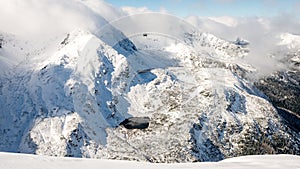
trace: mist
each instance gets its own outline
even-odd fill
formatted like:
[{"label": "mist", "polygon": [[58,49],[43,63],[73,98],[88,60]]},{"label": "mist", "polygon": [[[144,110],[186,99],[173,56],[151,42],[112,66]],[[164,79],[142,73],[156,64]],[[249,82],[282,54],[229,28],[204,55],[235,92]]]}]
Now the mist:
[{"label": "mist", "polygon": [[121,12],[108,4],[101,0],[88,0],[84,2],[77,0],[9,0],[2,3],[0,7],[0,32],[10,33],[20,37],[33,38],[44,38],[63,33],[67,33],[76,29],[82,29],[92,31],[108,23],[107,20],[111,20],[120,16]]},{"label": "mist", "polygon": [[239,63],[252,65],[257,71],[250,76],[255,80],[275,72],[276,71],[285,70],[287,67],[287,65],[282,63],[282,59],[284,58],[286,53],[295,51],[299,49],[299,47],[294,49],[289,48],[283,45],[279,45],[282,40],[281,35],[285,33],[290,33],[296,35],[300,35],[300,23],[296,16],[287,14],[283,14],[273,17],[266,18],[260,17],[249,17],[245,18],[231,17],[209,17],[203,18],[195,16],[190,16],[186,18],[188,22],[196,27],[201,31],[211,33],[223,39],[230,41],[234,41],[238,38],[246,40],[250,43],[248,47],[250,50],[249,54],[243,58],[235,61]]},{"label": "mist", "polygon": [[[94,32],[101,30],[101,27],[112,21],[114,21],[127,15],[132,15],[138,13],[149,12],[149,9],[145,8],[124,7],[119,9],[112,6],[101,0],[86,0],[84,1],[78,0],[8,0],[1,3],[0,10],[0,32],[12,34],[30,39],[45,39],[50,38],[54,35],[65,34],[77,29],[82,29]],[[285,69],[287,67],[278,60],[282,59],[283,55],[275,55],[280,52],[282,53],[292,50],[282,46],[278,45],[282,40],[280,36],[284,33],[288,33],[300,35],[300,22],[297,16],[290,14],[282,14],[275,17],[264,18],[262,17],[251,17],[243,18],[222,16],[224,17],[208,17],[190,16],[184,19],[202,32],[207,32],[229,41],[235,41],[238,37],[246,40],[250,42],[249,48],[251,53],[242,59],[235,61],[240,63],[251,64],[256,70],[256,76],[260,77],[276,71]],[[125,23],[123,27],[127,27],[129,23]],[[151,27],[147,27],[149,30]]]}]

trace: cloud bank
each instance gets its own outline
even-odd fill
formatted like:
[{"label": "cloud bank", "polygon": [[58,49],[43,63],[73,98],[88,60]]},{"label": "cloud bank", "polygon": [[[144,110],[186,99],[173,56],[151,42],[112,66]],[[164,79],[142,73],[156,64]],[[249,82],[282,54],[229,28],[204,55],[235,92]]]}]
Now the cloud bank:
[{"label": "cloud bank", "polygon": [[[34,0],[28,0],[24,1],[20,0],[10,0],[1,4],[0,15],[0,30],[4,32],[20,35],[27,35],[31,36],[34,35],[39,35],[52,34],[58,31],[67,31],[75,28],[82,23],[85,25],[91,23],[87,23],[84,20],[84,15],[80,16],[74,9],[65,6],[67,6],[65,1],[60,1],[40,0],[42,1]],[[75,10],[79,10],[77,6]]]},{"label": "cloud bank", "polygon": [[[292,52],[293,49],[288,48],[287,46],[283,46],[279,45],[282,41],[282,35],[288,32],[289,33],[297,35],[300,35],[300,23],[298,19],[293,15],[283,14],[278,16],[270,18],[254,17],[240,18],[228,17],[209,17],[203,18],[195,16],[190,16],[186,18],[188,22],[196,27],[201,31],[211,33],[221,38],[226,40],[233,41],[239,37],[246,40],[250,42],[249,49],[250,47],[250,52],[248,56],[236,62],[250,64],[255,67],[257,71],[255,76],[259,77],[270,74],[275,71],[281,70],[287,67],[279,61],[285,56],[281,53],[288,52]],[[297,47],[293,50],[300,50]]]},{"label": "cloud bank", "polygon": [[87,0],[83,1],[79,0],[8,0],[1,3],[0,10],[0,32],[15,34],[20,36],[35,37],[51,36],[51,35],[65,32],[69,32],[75,29],[85,29],[92,30],[105,24],[106,24],[106,20],[112,20],[121,16],[122,12],[113,7],[101,0]]},{"label": "cloud bank", "polygon": [[[15,34],[21,36],[43,38],[50,37],[56,34],[66,33],[78,29],[86,29],[92,31],[96,31],[110,21],[114,21],[127,15],[133,15],[148,12],[152,12],[146,7],[139,8],[131,7],[123,7],[118,9],[108,4],[102,0],[25,0],[8,0],[1,3],[0,10],[0,32]],[[184,19],[196,27],[203,32],[208,32],[226,40],[233,41],[239,37],[250,42],[250,54],[240,62],[254,65],[261,74],[268,74],[285,67],[279,64],[280,56],[272,57],[269,54],[275,51],[284,50],[282,46],[278,46],[281,40],[281,35],[287,32],[293,34],[300,35],[300,22],[297,16],[290,14],[283,14],[276,17],[270,18],[253,17],[243,18],[230,17],[226,16],[220,17],[208,17],[190,16]],[[161,7],[161,13],[168,13],[165,9]]]}]

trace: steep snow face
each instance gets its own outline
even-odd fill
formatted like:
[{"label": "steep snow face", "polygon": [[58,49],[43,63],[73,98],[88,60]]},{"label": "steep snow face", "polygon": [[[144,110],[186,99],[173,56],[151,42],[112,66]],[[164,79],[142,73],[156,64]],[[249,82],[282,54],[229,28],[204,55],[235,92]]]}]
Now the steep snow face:
[{"label": "steep snow face", "polygon": [[1,68],[0,70],[0,74],[3,74],[5,71],[6,70],[10,68],[14,65],[18,63],[21,59],[17,57],[22,50],[23,49],[18,46],[20,46],[18,43],[17,47],[13,44],[11,42],[13,38],[13,37],[10,36],[6,34],[1,34],[0,32],[0,64]]},{"label": "steep snow face", "polygon": [[[29,82],[31,93],[35,93],[36,98],[33,98],[35,103],[41,103],[39,112],[27,136],[25,135],[21,144],[20,151],[30,152],[35,151],[38,153],[53,155],[67,155],[65,151],[67,142],[70,138],[71,133],[80,126],[87,138],[92,140],[96,143],[102,145],[106,145],[106,135],[105,128],[115,126],[119,123],[118,116],[113,110],[114,93],[118,92],[121,81],[119,78],[121,74],[125,72],[127,68],[127,62],[124,56],[119,54],[113,49],[91,34],[83,31],[74,32],[69,35],[69,42],[45,62],[40,69],[35,72]],[[38,143],[38,151],[34,150],[29,146]],[[44,132],[50,126],[50,133]],[[72,123],[67,119],[73,119]],[[61,145],[60,149],[55,146]],[[112,120],[113,115],[117,116]]]},{"label": "steep snow face", "polygon": [[102,145],[106,144],[106,135],[105,128],[115,126],[120,123],[117,116],[114,120],[110,120],[114,114],[112,105],[113,101],[112,93],[116,93],[118,89],[111,89],[112,83],[122,83],[118,78],[126,69],[127,65],[125,57],[119,54],[112,48],[90,33],[83,31],[75,31],[67,36],[61,44],[57,52],[47,59],[37,64],[33,70],[24,71],[15,73],[13,77],[5,76],[1,79],[1,106],[3,106],[1,115],[3,123],[1,123],[1,134],[3,134],[1,141],[1,149],[9,151],[33,152],[52,155],[65,155],[66,144],[72,132],[80,126],[88,138]]}]

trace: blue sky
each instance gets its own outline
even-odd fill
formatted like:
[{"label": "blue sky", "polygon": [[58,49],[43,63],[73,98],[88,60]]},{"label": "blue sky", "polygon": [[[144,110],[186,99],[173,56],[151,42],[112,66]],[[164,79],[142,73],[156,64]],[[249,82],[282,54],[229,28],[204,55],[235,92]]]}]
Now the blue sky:
[{"label": "blue sky", "polygon": [[264,16],[269,17],[278,15],[283,14],[291,14],[300,15],[299,11],[300,7],[300,0],[105,0],[114,6],[120,7],[124,6],[141,7],[146,7],[153,11],[158,11],[163,8],[167,10],[170,13],[178,16],[183,17],[190,15],[207,16],[232,16],[239,17],[260,16]]}]

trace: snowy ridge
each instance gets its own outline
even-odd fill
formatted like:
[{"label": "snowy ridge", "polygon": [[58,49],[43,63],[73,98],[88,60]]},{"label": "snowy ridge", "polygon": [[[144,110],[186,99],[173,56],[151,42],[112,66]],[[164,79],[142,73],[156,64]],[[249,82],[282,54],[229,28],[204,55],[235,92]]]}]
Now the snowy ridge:
[{"label": "snowy ridge", "polygon": [[[197,51],[197,48],[202,47],[208,47],[209,50],[206,49],[206,51],[210,51],[211,49],[209,48],[212,48],[215,53],[218,60],[223,59],[223,58],[227,60],[232,59],[236,59],[236,57],[242,57],[248,54],[248,49],[244,46],[240,45],[236,45],[233,43],[220,39],[213,35],[208,33],[203,33],[195,32],[193,33],[186,33],[185,40],[186,44],[193,46]],[[209,55],[213,55],[210,52]]]},{"label": "snowy ridge", "polygon": [[[33,142],[44,143],[39,146],[39,150],[44,154],[55,155],[58,151],[56,145],[62,145],[61,149],[65,149],[68,138],[73,130],[77,129],[78,125],[80,125],[89,139],[101,144],[106,144],[105,137],[106,137],[105,128],[115,126],[119,122],[110,122],[109,117],[112,113],[107,107],[107,102],[112,100],[110,92],[114,93],[108,85],[115,78],[114,74],[111,78],[112,68],[116,68],[116,77],[122,71],[123,67],[122,58],[124,58],[97,38],[89,33],[82,31],[71,33],[70,38],[70,42],[56,53],[48,60],[46,65],[37,72],[30,81],[32,92],[38,92],[37,95],[43,98],[36,98],[45,101],[38,115],[38,119],[41,119],[42,121],[37,120],[29,134]],[[31,152],[30,148],[26,144],[32,145],[31,141],[27,144],[28,136],[24,140],[24,146],[20,147],[20,151]],[[50,126],[54,133],[45,133],[41,132],[45,126]],[[56,155],[66,155],[65,152]],[[70,123],[68,119],[73,119]],[[60,130],[57,126],[62,126]],[[45,136],[51,138],[44,139]],[[54,147],[50,150],[48,147]]]}]

